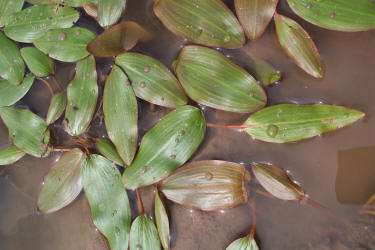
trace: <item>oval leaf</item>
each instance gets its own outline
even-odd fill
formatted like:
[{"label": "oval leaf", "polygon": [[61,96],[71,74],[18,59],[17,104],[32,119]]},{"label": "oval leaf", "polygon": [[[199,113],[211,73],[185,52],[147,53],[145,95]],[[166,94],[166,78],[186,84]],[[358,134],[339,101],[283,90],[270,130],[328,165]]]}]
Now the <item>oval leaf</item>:
[{"label": "oval leaf", "polygon": [[81,176],[81,165],[86,156],[80,149],[73,149],[63,155],[51,169],[45,177],[43,183],[38,200],[38,209],[45,213],[49,213],[57,211],[66,206],[76,199],[82,189]]},{"label": "oval leaf", "polygon": [[121,174],[112,162],[99,155],[91,155],[86,158],[82,168],[82,181],[85,193],[90,205],[93,222],[99,230],[107,239],[111,248],[111,249],[122,250],[126,250],[128,246],[130,225],[131,221],[131,212],[127,194],[121,182]]},{"label": "oval leaf", "polygon": [[137,217],[133,222],[131,227],[130,236],[130,250],[138,250],[145,249],[159,250],[161,249],[157,231],[155,226],[152,220],[147,216],[142,214]]},{"label": "oval leaf", "polygon": [[359,111],[339,106],[327,105],[307,105],[281,104],[268,107],[261,110],[250,116],[244,124],[244,126],[249,126],[244,130],[254,138],[264,141],[276,143],[292,142],[313,137],[323,133],[331,131],[348,125],[362,118],[365,114]]},{"label": "oval leaf", "polygon": [[133,160],[137,148],[138,132],[138,128],[137,124],[138,120],[138,112],[137,101],[133,90],[124,72],[118,67],[114,65],[112,70],[107,79],[105,84],[103,98],[103,110],[105,123],[107,131],[109,137],[116,147],[119,155],[127,165],[130,165]]},{"label": "oval leaf", "polygon": [[195,101],[202,104],[214,108],[234,112],[251,112],[264,106],[266,102],[266,96],[263,90],[252,76],[243,69],[235,64],[219,52],[215,50],[199,46],[187,46],[182,51],[179,56],[175,69],[177,76],[188,96]]},{"label": "oval leaf", "polygon": [[205,211],[211,211],[230,208],[241,204],[247,202],[247,194],[244,186],[245,178],[251,178],[242,165],[230,162],[211,160],[209,161],[201,161],[188,164],[175,171],[161,183],[161,190],[167,198],[177,203]]},{"label": "oval leaf", "polygon": [[119,155],[115,147],[112,142],[108,139],[104,138],[102,138],[98,140],[95,145],[101,154],[108,159],[121,166],[125,166],[123,165],[125,164]]},{"label": "oval leaf", "polygon": [[0,80],[0,106],[8,106],[13,104],[20,100],[23,96],[24,97],[31,87],[34,81],[35,77],[33,76],[27,76],[20,85],[17,86],[12,84],[5,80]]},{"label": "oval leaf", "polygon": [[25,153],[15,146],[11,145],[0,150],[0,165],[8,165],[12,164],[16,162],[24,156],[25,156]]},{"label": "oval leaf", "polygon": [[168,107],[176,107],[185,105],[187,102],[187,98],[184,92],[176,78],[169,70],[167,67],[157,60],[151,57],[137,53],[130,53],[131,52],[120,55],[116,59],[116,64],[122,68],[132,83],[132,86],[136,95],[140,98],[157,105]]},{"label": "oval leaf", "polygon": [[51,101],[47,114],[46,121],[47,125],[49,125],[55,122],[56,120],[60,118],[64,111],[66,107],[67,99],[66,94],[65,92],[61,92],[52,97]]},{"label": "oval leaf", "polygon": [[161,199],[160,198],[158,190],[156,190],[155,195],[155,205],[154,203],[155,212],[154,210],[157,228],[160,240],[164,250],[169,250],[170,248],[170,236],[169,221],[167,213],[164,205]]},{"label": "oval leaf", "polygon": [[249,39],[254,40],[258,38],[262,35],[272,18],[275,12],[276,7],[278,3],[278,0],[235,0],[234,2],[237,15],[241,24],[244,28],[245,32]]},{"label": "oval leaf", "polygon": [[226,249],[227,250],[259,250],[259,249],[254,238],[253,238],[249,236],[245,236],[247,237],[240,238],[231,243]]},{"label": "oval leaf", "polygon": [[62,5],[67,5],[73,7],[80,7],[84,5],[86,3],[90,3],[97,4],[98,2],[98,0],[53,0],[57,3],[64,4]]},{"label": "oval leaf", "polygon": [[99,24],[103,27],[106,27],[114,24],[120,19],[121,15],[125,8],[126,4],[126,0],[98,0],[98,20]]},{"label": "oval leaf", "polygon": [[277,34],[279,42],[289,57],[301,68],[307,73],[317,78],[322,78],[324,73],[322,64],[319,53],[313,41],[310,37],[308,33],[296,22],[288,17],[275,13],[274,17]]},{"label": "oval leaf", "polygon": [[123,177],[123,182],[126,188],[130,189],[134,189],[156,183],[187,161],[199,146],[203,139],[205,132],[205,121],[201,111],[197,108],[190,106],[183,106],[171,112],[167,115],[156,125],[144,135],[137,155],[132,165],[126,168]]},{"label": "oval leaf", "polygon": [[43,77],[54,74],[54,64],[53,60],[46,55],[44,53],[37,49],[32,47],[25,47],[20,50],[22,56],[26,64],[31,72],[35,75],[39,77]]},{"label": "oval leaf", "polygon": [[255,77],[259,80],[265,85],[269,85],[274,83],[280,80],[282,76],[280,72],[280,71],[275,70],[269,63],[263,60],[259,60],[261,61],[256,62],[254,73]]},{"label": "oval leaf", "polygon": [[84,28],[78,27],[63,29],[56,29],[48,31],[45,35],[34,41],[34,45],[40,50],[54,59],[65,62],[74,62],[83,58],[89,55],[86,49],[87,44],[93,39],[95,38],[95,34],[89,30]]},{"label": "oval leaf", "polygon": [[237,48],[242,47],[245,42],[245,37],[242,28],[234,15],[221,0],[201,0],[199,1],[183,0],[178,1],[174,0],[157,0],[154,4],[153,9],[155,14],[159,19],[169,30],[178,35],[185,37],[193,42],[209,46],[215,46],[227,48]]},{"label": "oval leaf", "polygon": [[95,61],[94,57],[90,56],[76,63],[76,73],[74,78],[67,88],[67,103],[68,103],[65,114],[65,129],[70,135],[75,136],[79,135],[85,132],[89,125],[95,111],[98,94],[97,75]]},{"label": "oval leaf", "polygon": [[338,0],[323,1],[313,0],[288,0],[288,3],[292,10],[303,19],[316,25],[327,29],[343,31],[361,31],[375,28],[375,5],[373,1],[369,0],[354,0],[356,1]]},{"label": "oval leaf", "polygon": [[98,12],[98,8],[97,4],[87,3],[86,3],[82,5],[83,9],[85,10],[86,14],[90,16],[96,20],[97,20]]},{"label": "oval leaf", "polygon": [[0,3],[0,27],[1,27],[7,24],[8,21],[11,14],[15,13],[21,10],[24,3],[24,0],[1,0]]},{"label": "oval leaf", "polygon": [[15,14],[10,17],[8,23],[5,28],[5,34],[10,38],[14,40],[19,42],[30,43],[36,39],[44,35],[49,29],[62,28],[66,28],[71,27],[73,23],[77,21],[79,17],[79,13],[75,10],[73,8],[60,6],[61,5],[36,5],[27,8]]}]

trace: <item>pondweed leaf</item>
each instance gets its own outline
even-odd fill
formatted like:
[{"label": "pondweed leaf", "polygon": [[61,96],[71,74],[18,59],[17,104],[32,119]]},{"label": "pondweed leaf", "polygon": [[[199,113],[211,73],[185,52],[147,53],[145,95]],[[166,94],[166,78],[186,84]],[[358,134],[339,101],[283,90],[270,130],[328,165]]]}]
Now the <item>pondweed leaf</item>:
[{"label": "pondweed leaf", "polygon": [[97,76],[95,60],[93,56],[90,56],[78,62],[77,61],[75,77],[69,85],[67,89],[67,105],[65,115],[65,129],[70,135],[75,136],[79,135],[85,132],[89,125],[95,110],[98,96]]},{"label": "pondweed leaf", "polygon": [[46,33],[41,37],[34,41],[34,45],[40,50],[54,59],[65,62],[74,62],[84,58],[88,56],[89,54],[86,49],[87,44],[93,39],[95,38],[95,34],[89,30],[84,28],[78,27],[72,27],[74,28],[61,29],[57,29],[51,30]]},{"label": "pondweed leaf", "polygon": [[237,15],[240,22],[243,27],[245,32],[249,39],[254,40],[260,37],[266,29],[274,14],[279,0],[235,0],[234,2]]},{"label": "pondweed leaf", "polygon": [[86,13],[88,15],[95,19],[97,22],[98,12],[98,8],[97,4],[89,3],[84,3],[82,6]]},{"label": "pondweed leaf", "polygon": [[167,107],[177,107],[187,104],[187,98],[183,90],[175,76],[172,74],[166,66],[157,60],[151,57],[137,53],[128,52],[117,57],[115,62],[123,69],[130,80],[136,96],[154,104]]},{"label": "pondweed leaf", "polygon": [[0,116],[7,127],[9,131],[9,135],[15,145],[20,149],[26,153],[36,157],[40,157],[45,156],[48,151],[48,145],[50,137],[50,133],[44,120],[30,111],[29,110],[13,107],[0,107]]},{"label": "pondweed leaf", "polygon": [[256,62],[256,63],[254,71],[254,76],[265,85],[269,85],[274,83],[280,80],[282,76],[280,71],[275,70],[269,63],[263,60],[260,60]]},{"label": "pondweed leaf", "polygon": [[279,14],[275,13],[274,17],[277,34],[279,42],[284,50],[291,59],[302,69],[307,73],[311,75],[316,78],[322,78],[324,73],[322,64],[319,53],[313,41],[310,37],[308,33],[296,22],[290,18]]},{"label": "pondweed leaf", "polygon": [[9,81],[10,84],[17,85],[23,81],[25,69],[25,66],[20,53],[18,47],[14,42],[9,39],[0,31],[0,76],[5,79]]},{"label": "pondweed leaf", "polygon": [[114,24],[120,19],[121,15],[125,8],[126,4],[126,0],[98,0],[98,20],[99,24],[103,27],[106,27]]},{"label": "pondweed leaf", "polygon": [[231,243],[226,249],[227,250],[259,250],[259,247],[258,247],[254,238],[249,236],[245,236],[247,237],[240,238]]},{"label": "pondweed leaf", "polygon": [[111,248],[111,249],[122,250],[128,249],[129,235],[131,219],[131,212],[128,197],[126,191],[122,185],[120,173],[113,163],[99,155],[88,155],[82,167],[82,181],[85,193],[90,205],[93,222],[99,230],[107,239]]},{"label": "pondweed leaf", "polygon": [[47,125],[49,125],[55,122],[56,120],[60,118],[64,111],[66,107],[67,100],[66,93],[64,92],[60,92],[52,97],[51,101],[47,114],[46,121]]},{"label": "pondweed leaf", "polygon": [[243,125],[244,127],[249,126],[244,130],[254,138],[263,141],[277,143],[292,142],[313,137],[323,133],[331,131],[348,125],[362,118],[365,114],[359,111],[339,106],[329,105],[307,105],[285,104],[281,104],[279,105],[269,106],[251,115]]},{"label": "pondweed leaf", "polygon": [[56,1],[52,0],[27,0],[28,3],[35,5],[51,4],[56,4]]},{"label": "pondweed leaf", "polygon": [[48,30],[58,28],[67,28],[72,27],[73,23],[77,21],[79,17],[79,13],[75,10],[73,8],[60,6],[61,5],[35,5],[22,10],[23,11],[11,15],[5,28],[5,34],[10,38],[16,41],[26,43],[31,43],[38,38],[44,35]]},{"label": "pondweed leaf", "polygon": [[43,77],[54,74],[54,63],[52,59],[39,50],[33,47],[25,47],[20,50],[21,54],[21,55],[30,71],[36,76],[41,77]]},{"label": "pondweed leaf", "polygon": [[125,164],[118,153],[115,146],[113,144],[110,140],[105,138],[101,138],[95,143],[96,147],[103,156],[108,159],[121,166],[124,166]]},{"label": "pondweed leaf", "polygon": [[375,3],[371,0],[354,0],[356,1],[338,0],[323,1],[315,0],[288,0],[287,2],[293,11],[302,18],[316,25],[327,29],[343,31],[363,31],[375,28]]},{"label": "pondweed leaf", "polygon": [[250,74],[235,64],[218,51],[200,46],[186,46],[181,52],[175,65],[175,69],[177,76],[188,96],[195,101],[201,104],[214,108],[234,112],[250,112],[262,108],[266,103],[266,96],[264,91]]},{"label": "pondweed leaf", "polygon": [[98,2],[98,0],[53,0],[57,3],[70,6],[73,7],[79,7],[84,6],[82,5],[86,3],[90,3],[97,4]]},{"label": "pondweed leaf", "polygon": [[204,138],[205,130],[205,121],[200,109],[190,106],[183,106],[169,113],[162,119],[150,130],[144,135],[138,152],[135,159],[131,165],[125,169],[123,176],[123,182],[126,188],[130,189],[134,189],[156,183],[183,164],[188,160],[198,147]]},{"label": "pondweed leaf", "polygon": [[109,137],[116,147],[118,153],[124,162],[129,166],[133,160],[136,151],[138,138],[138,110],[137,101],[133,90],[127,77],[124,73],[118,66],[114,65],[112,70],[107,79],[105,84],[103,98],[103,110],[106,129]]},{"label": "pondweed leaf", "polygon": [[11,14],[15,13],[21,10],[24,3],[24,0],[3,0],[1,1],[0,2],[0,27],[6,25]]},{"label": "pondweed leaf", "polygon": [[145,249],[160,250],[161,248],[157,230],[153,222],[147,215],[141,214],[134,220],[131,227],[130,236],[130,250],[147,250]]},{"label": "pondweed leaf", "polygon": [[160,198],[159,192],[157,189],[155,193],[154,209],[155,219],[158,232],[161,244],[162,244],[164,250],[169,250],[170,248],[170,236],[169,221],[167,213],[164,205],[162,200]]},{"label": "pondweed leaf", "polygon": [[82,190],[81,173],[81,166],[86,156],[80,149],[75,148],[63,155],[55,164],[44,178],[43,184],[38,199],[38,209],[45,213],[49,213],[57,211],[73,202]]},{"label": "pondweed leaf", "polygon": [[17,86],[12,84],[5,80],[0,80],[0,106],[9,106],[15,103],[25,96],[33,84],[35,77],[33,76],[27,76],[20,85]]},{"label": "pondweed leaf", "polygon": [[167,198],[177,203],[205,211],[211,211],[230,208],[241,204],[247,201],[247,196],[245,188],[245,178],[249,179],[250,175],[242,165],[230,162],[214,160],[201,161],[190,163],[176,170],[162,182],[160,189]]},{"label": "pondweed leaf", "polygon": [[178,35],[185,37],[195,43],[211,46],[215,46],[227,48],[237,48],[242,47],[245,42],[245,37],[242,28],[234,15],[221,0],[201,0],[197,1],[187,0],[155,0],[153,8],[155,14],[159,19],[169,30]]},{"label": "pondweed leaf", "polygon": [[14,163],[21,159],[24,155],[25,157],[25,153],[15,146],[13,145],[0,149],[0,165],[9,165]]}]

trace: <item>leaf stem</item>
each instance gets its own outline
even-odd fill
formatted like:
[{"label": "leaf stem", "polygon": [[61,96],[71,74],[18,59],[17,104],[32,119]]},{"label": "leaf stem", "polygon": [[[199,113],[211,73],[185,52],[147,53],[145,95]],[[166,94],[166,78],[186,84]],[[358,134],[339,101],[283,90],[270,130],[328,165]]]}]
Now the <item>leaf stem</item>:
[{"label": "leaf stem", "polygon": [[243,129],[253,127],[256,125],[224,125],[220,124],[206,123],[207,127],[221,128],[234,129]]},{"label": "leaf stem", "polygon": [[255,203],[253,199],[250,200],[250,205],[252,209],[252,222],[251,229],[249,235],[250,238],[254,238],[255,231],[256,225],[256,207]]},{"label": "leaf stem", "polygon": [[61,86],[57,80],[55,75],[52,75],[51,77],[55,84],[59,89],[61,92],[63,90]]},{"label": "leaf stem", "polygon": [[51,148],[51,151],[54,152],[68,152],[72,150],[71,148]]},{"label": "leaf stem", "polygon": [[139,209],[141,214],[144,214],[145,213],[142,199],[140,194],[139,189],[136,189],[137,199],[138,197],[138,203]]},{"label": "leaf stem", "polygon": [[305,196],[304,197],[301,201],[305,201],[307,205],[308,204],[312,206],[329,214],[331,214],[332,213],[330,209],[315,201]]},{"label": "leaf stem", "polygon": [[48,82],[49,81],[47,81],[42,78],[40,78],[38,77],[37,79],[43,82],[47,87],[48,88],[51,95],[52,97],[54,94],[54,92],[51,86]]}]

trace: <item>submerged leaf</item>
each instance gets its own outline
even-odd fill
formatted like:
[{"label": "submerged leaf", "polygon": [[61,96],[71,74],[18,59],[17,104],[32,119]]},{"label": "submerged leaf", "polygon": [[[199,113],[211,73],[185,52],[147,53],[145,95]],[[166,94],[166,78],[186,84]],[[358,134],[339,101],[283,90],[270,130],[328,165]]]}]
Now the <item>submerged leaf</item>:
[{"label": "submerged leaf", "polygon": [[212,160],[208,161],[201,161],[188,164],[176,170],[161,183],[161,190],[167,198],[177,203],[205,211],[210,211],[230,208],[241,204],[247,201],[247,196],[245,188],[245,177],[250,179],[250,176],[243,166],[239,164],[223,161]]},{"label": "submerged leaf", "polygon": [[95,145],[101,154],[108,159],[121,166],[125,166],[123,165],[125,164],[119,155],[115,147],[112,142],[108,139],[104,138],[102,138],[98,140]]},{"label": "submerged leaf", "polygon": [[291,19],[285,16],[275,13],[274,17],[276,29],[279,41],[284,50],[291,59],[301,68],[307,73],[317,78],[322,78],[324,73],[322,64],[319,53],[313,41],[308,34],[298,23]]},{"label": "submerged leaf", "polygon": [[45,177],[43,183],[38,200],[38,209],[45,213],[49,213],[57,211],[73,202],[82,190],[81,175],[81,165],[86,156],[81,150],[76,148],[64,154],[51,169]]},{"label": "submerged leaf", "polygon": [[0,3],[0,27],[6,25],[9,19],[11,14],[15,13],[21,10],[24,3],[24,0],[1,0]]},{"label": "submerged leaf", "polygon": [[281,104],[279,105],[269,106],[251,115],[243,125],[249,127],[244,130],[254,138],[264,141],[276,143],[292,142],[313,137],[326,132],[341,128],[354,122],[362,118],[365,114],[359,111],[339,106],[329,105],[307,105],[285,104]]},{"label": "submerged leaf", "polygon": [[256,62],[254,73],[255,77],[259,80],[265,85],[269,85],[274,83],[280,80],[282,75],[281,75],[280,71],[275,70],[269,63],[263,60],[259,60],[261,61]]},{"label": "submerged leaf", "polygon": [[187,161],[195,151],[202,141],[205,133],[205,121],[200,109],[190,106],[183,106],[171,112],[167,115],[156,125],[144,135],[137,156],[131,165],[125,169],[123,176],[123,182],[126,188],[130,189],[134,189],[156,183]]},{"label": "submerged leaf", "polygon": [[64,92],[60,92],[52,97],[51,101],[47,114],[46,121],[47,125],[49,125],[55,122],[56,120],[60,118],[64,111],[66,107],[67,100],[66,93]]},{"label": "submerged leaf", "polygon": [[126,4],[126,0],[98,0],[98,20],[99,24],[103,27],[106,27],[114,24],[120,19],[121,15],[125,8]]},{"label": "submerged leaf", "polygon": [[12,164],[16,162],[20,159],[25,156],[25,153],[15,146],[12,145],[1,149],[0,152],[0,165],[8,165]]},{"label": "submerged leaf", "polygon": [[221,0],[201,0],[197,1],[187,0],[158,0],[154,2],[153,10],[155,14],[159,19],[169,30],[178,35],[185,37],[195,43],[211,46],[215,46],[229,48],[237,48],[242,47],[245,42],[245,37],[242,28],[234,15]]},{"label": "submerged leaf", "polygon": [[266,96],[264,91],[250,74],[232,62],[218,51],[200,46],[186,46],[180,54],[175,68],[176,74],[188,96],[195,101],[202,104],[214,108],[234,112],[251,112],[264,106],[266,102]]},{"label": "submerged leaf", "polygon": [[22,56],[26,64],[31,72],[35,75],[39,77],[43,77],[54,74],[54,64],[53,60],[46,55],[44,53],[37,49],[32,47],[25,47],[20,50]]},{"label": "submerged leaf", "polygon": [[159,192],[160,191],[156,190],[155,195],[155,205],[154,203],[155,211],[155,218],[158,232],[160,240],[164,250],[169,250],[170,248],[170,236],[169,221],[167,213],[164,205],[161,199],[160,198]]},{"label": "submerged leaf", "polygon": [[231,243],[226,249],[227,250],[259,250],[259,247],[258,247],[254,238],[249,236],[245,236],[247,237],[240,238]]},{"label": "submerged leaf", "polygon": [[35,77],[33,76],[27,76],[20,85],[17,86],[12,84],[5,80],[0,80],[0,106],[9,106],[15,103],[25,96],[31,87],[34,81]]},{"label": "submerged leaf", "polygon": [[177,107],[187,104],[187,98],[177,79],[169,70],[166,66],[157,60],[151,57],[137,53],[128,52],[117,57],[116,60],[116,64],[120,66],[125,72],[131,81],[135,94],[140,98],[157,105],[168,107]]},{"label": "submerged leaf", "polygon": [[146,250],[150,249],[155,250],[160,250],[161,248],[157,230],[153,222],[147,215],[141,214],[134,220],[131,227],[130,236],[130,250]]}]

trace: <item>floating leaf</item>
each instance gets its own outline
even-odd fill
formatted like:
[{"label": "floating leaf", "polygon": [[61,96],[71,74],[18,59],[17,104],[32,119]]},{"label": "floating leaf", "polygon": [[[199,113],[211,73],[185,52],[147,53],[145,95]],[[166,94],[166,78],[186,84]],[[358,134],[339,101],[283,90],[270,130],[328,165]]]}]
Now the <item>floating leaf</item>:
[{"label": "floating leaf", "polygon": [[56,1],[52,0],[25,0],[29,3],[35,5],[51,4],[56,4]]},{"label": "floating leaf", "polygon": [[246,190],[244,186],[245,178],[251,178],[242,165],[230,162],[211,160],[209,161],[201,161],[188,164],[176,170],[161,183],[161,190],[167,198],[177,203],[205,211],[210,211],[230,208],[246,202],[247,198]]},{"label": "floating leaf", "polygon": [[246,237],[240,238],[231,243],[226,249],[227,250],[259,250],[259,248],[256,243],[256,242],[253,237],[247,236]]},{"label": "floating leaf", "polygon": [[82,171],[82,181],[85,193],[90,205],[93,222],[99,230],[107,239],[111,248],[116,250],[123,249],[127,249],[128,245],[131,219],[131,212],[129,202],[126,191],[122,185],[120,173],[113,163],[99,155],[89,155],[86,159],[81,171]]},{"label": "floating leaf", "polygon": [[5,34],[10,38],[14,40],[19,42],[30,43],[39,38],[43,36],[48,30],[58,28],[66,28],[71,27],[73,23],[77,21],[79,17],[79,13],[75,10],[73,8],[56,5],[35,5],[22,10],[22,11],[15,14],[10,17],[8,23],[5,28]]},{"label": "floating leaf", "polygon": [[46,121],[47,125],[49,125],[55,122],[56,120],[60,118],[64,111],[66,107],[67,100],[66,93],[64,92],[60,92],[52,97],[50,105],[48,110],[47,115]]},{"label": "floating leaf", "polygon": [[0,115],[3,121],[8,128],[10,137],[15,145],[24,152],[36,157],[46,156],[47,149],[50,136],[48,129],[44,120],[30,111],[25,109],[22,109],[14,107],[0,107]]},{"label": "floating leaf", "polygon": [[96,20],[97,20],[98,12],[98,6],[95,4],[90,3],[86,3],[82,5],[82,6],[86,13],[87,14]]},{"label": "floating leaf", "polygon": [[15,146],[11,145],[0,150],[0,165],[8,165],[12,164],[16,162],[24,156],[25,156],[25,153]]},{"label": "floating leaf", "polygon": [[346,126],[362,118],[365,114],[359,111],[339,106],[327,105],[305,105],[283,104],[267,107],[250,116],[244,124],[244,126],[249,126],[244,130],[250,134],[253,138],[269,142],[278,143],[291,142],[309,138]]},{"label": "floating leaf", "polygon": [[39,77],[43,77],[54,74],[54,64],[53,60],[46,55],[44,53],[37,49],[32,47],[25,47],[20,50],[22,56],[26,64],[30,70],[33,74]]},{"label": "floating leaf", "polygon": [[98,0],[55,0],[56,3],[58,3],[66,5],[73,7],[80,7],[84,5],[86,3],[90,3],[97,4],[98,2]]},{"label": "floating leaf", "polygon": [[38,200],[38,209],[45,213],[51,213],[59,210],[73,202],[82,190],[81,175],[81,165],[86,156],[81,150],[76,148],[64,154],[51,169],[45,177],[43,183]]},{"label": "floating leaf", "polygon": [[137,217],[133,222],[131,227],[130,236],[130,250],[140,250],[145,249],[160,250],[161,248],[157,230],[152,220],[146,215],[142,214]]},{"label": "floating leaf", "polygon": [[169,30],[178,35],[185,37],[195,43],[211,46],[215,46],[229,48],[237,48],[242,47],[245,42],[245,37],[242,28],[234,15],[221,0],[202,0],[198,1],[184,0],[158,0],[154,2],[153,9],[155,14],[159,19]]},{"label": "floating leaf", "polygon": [[278,3],[278,0],[236,0],[234,1],[236,12],[240,22],[244,28],[244,30],[249,39],[254,40],[260,37],[263,33],[267,27],[273,16],[275,12],[276,7]]},{"label": "floating leaf", "polygon": [[31,87],[34,81],[35,77],[33,76],[27,76],[20,85],[17,86],[9,83],[8,81],[4,80],[0,80],[0,106],[8,106],[13,104],[20,100],[23,96],[24,97]]},{"label": "floating leaf", "polygon": [[188,96],[195,101],[204,105],[218,109],[234,112],[251,112],[264,106],[266,102],[266,96],[263,90],[257,83],[255,79],[243,69],[232,62],[218,51],[200,46],[186,46],[180,54],[175,68],[176,74]]},{"label": "floating leaf", "polygon": [[127,165],[130,165],[133,160],[137,148],[138,130],[137,124],[138,120],[138,112],[137,101],[133,90],[124,72],[118,67],[115,64],[112,70],[108,77],[104,88],[103,101],[103,110],[105,123],[107,131],[109,137],[116,147],[119,155]]},{"label": "floating leaf", "polygon": [[0,31],[0,76],[5,79],[9,81],[11,84],[16,85],[20,84],[23,80],[24,76],[24,68],[25,66],[20,53],[18,47],[14,42],[9,39]]},{"label": "floating leaf", "polygon": [[170,236],[169,221],[167,213],[164,205],[161,199],[160,198],[158,190],[156,190],[155,195],[155,205],[154,203],[155,211],[155,218],[158,232],[160,240],[164,250],[169,250],[170,248]]},{"label": "floating leaf", "polygon": [[289,57],[301,68],[306,72],[311,75],[317,78],[323,78],[323,68],[319,53],[313,41],[308,34],[298,23],[291,19],[285,16],[275,13],[274,17],[276,29],[279,41],[281,45]]},{"label": "floating leaf", "polygon": [[101,138],[95,144],[100,153],[104,155],[103,156],[117,164],[121,166],[124,166],[125,164],[119,155],[116,149],[116,148],[110,140],[105,138]]},{"label": "floating leaf", "polygon": [[134,22],[130,21],[124,21],[107,29],[88,44],[87,49],[90,53],[96,56],[101,57],[111,57],[116,56],[125,52],[135,47],[138,42],[144,42],[150,39],[151,37],[150,33],[143,28],[138,24]]},{"label": "floating leaf", "polygon": [[254,72],[255,77],[259,80],[265,85],[269,85],[274,83],[280,80],[282,75],[281,75],[280,71],[275,70],[269,63],[263,60],[259,60],[261,61],[256,62],[255,69],[255,74]]},{"label": "floating leaf", "polygon": [[120,66],[126,73],[132,83],[132,86],[137,97],[158,105],[168,107],[176,107],[185,105],[187,102],[187,98],[177,79],[164,64],[151,57],[137,53],[129,53],[131,52],[120,55],[116,59],[116,64]]},{"label": "floating leaf", "polygon": [[6,25],[11,14],[15,13],[21,10],[24,3],[24,0],[1,0],[0,3],[0,27]]},{"label": "floating leaf", "polygon": [[67,88],[67,103],[68,103],[65,114],[65,119],[66,121],[65,128],[68,133],[73,136],[79,135],[85,132],[89,125],[94,113],[98,96],[97,75],[94,56],[90,56],[76,63],[76,73],[74,78]]},{"label": "floating leaf", "polygon": [[200,109],[190,106],[183,106],[171,112],[167,115],[156,125],[144,135],[137,156],[131,165],[125,169],[123,176],[123,182],[126,188],[130,189],[134,189],[156,183],[187,161],[195,151],[202,141],[205,133],[205,121]]},{"label": "floating leaf", "polygon": [[332,0],[328,1],[310,0],[287,0],[288,4],[295,13],[304,19],[316,25],[327,29],[343,31],[361,31],[375,28],[375,5],[373,1],[369,0],[357,0],[353,1],[343,0]]},{"label": "floating leaf", "polygon": [[48,31],[45,35],[34,41],[34,45],[43,52],[48,55],[52,58],[60,61],[67,62],[74,62],[78,60],[82,59],[88,56],[89,54],[86,49],[87,44],[93,39],[95,38],[95,34],[89,30],[84,28],[78,27],[62,29],[56,29]]},{"label": "floating leaf", "polygon": [[98,21],[101,26],[104,27],[110,26],[114,24],[120,19],[121,15],[125,8],[126,4],[126,0],[98,0]]}]

